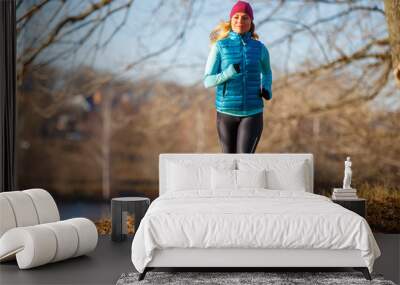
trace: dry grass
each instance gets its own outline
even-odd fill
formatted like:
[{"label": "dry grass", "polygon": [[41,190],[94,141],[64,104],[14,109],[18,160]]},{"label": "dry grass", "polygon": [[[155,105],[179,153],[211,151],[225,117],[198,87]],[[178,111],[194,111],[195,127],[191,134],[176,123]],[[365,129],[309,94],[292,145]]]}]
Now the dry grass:
[{"label": "dry grass", "polygon": [[369,224],[374,232],[393,233],[400,233],[400,189],[389,189],[381,185],[373,185],[365,184],[358,188],[358,196],[367,199],[367,220]]},{"label": "dry grass", "polygon": [[[103,218],[95,222],[96,227],[99,235],[110,235],[111,233],[112,228],[111,223],[111,219],[109,218]],[[127,224],[128,234],[134,234],[135,230],[134,225],[134,217],[130,215],[128,215],[127,218]]]}]

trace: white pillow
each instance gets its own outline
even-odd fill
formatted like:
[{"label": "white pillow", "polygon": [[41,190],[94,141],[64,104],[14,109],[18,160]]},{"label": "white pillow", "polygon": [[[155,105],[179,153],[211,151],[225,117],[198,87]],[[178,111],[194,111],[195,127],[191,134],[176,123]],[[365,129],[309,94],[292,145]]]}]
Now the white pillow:
[{"label": "white pillow", "polygon": [[220,169],[212,168],[211,171],[211,189],[214,190],[218,190],[222,189],[227,190],[235,190],[236,188],[236,170],[226,169]]},{"label": "white pillow", "polygon": [[193,189],[202,190],[211,190],[211,168],[222,169],[234,169],[236,161],[232,160],[201,161],[187,160],[177,160],[168,160],[166,163],[167,177],[166,181],[167,191],[176,191],[195,190]]},{"label": "white pillow", "polygon": [[240,188],[267,188],[267,172],[264,168],[260,170],[236,170],[237,180],[237,187]]},{"label": "white pillow", "polygon": [[211,189],[215,191],[216,190],[239,190],[242,188],[266,188],[267,184],[266,169],[258,170],[249,170],[251,171],[244,170],[240,170],[218,169],[212,168],[211,173]]},{"label": "white pillow", "polygon": [[307,175],[309,171],[308,169],[308,165],[305,160],[279,159],[272,160],[254,159],[238,159],[238,170],[258,170],[267,169],[267,188],[277,190],[306,191],[309,187],[309,180]]}]

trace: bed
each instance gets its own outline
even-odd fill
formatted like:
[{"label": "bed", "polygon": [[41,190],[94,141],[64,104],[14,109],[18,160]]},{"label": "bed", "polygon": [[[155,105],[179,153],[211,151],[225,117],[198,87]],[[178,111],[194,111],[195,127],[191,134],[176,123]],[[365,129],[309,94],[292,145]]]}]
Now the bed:
[{"label": "bed", "polygon": [[313,154],[270,154],[159,154],[159,197],[153,201],[137,229],[132,244],[131,256],[133,264],[140,274],[139,280],[143,279],[147,271],[161,267],[232,267],[236,268],[273,267],[349,267],[362,271],[366,279],[370,280],[374,262],[380,255],[380,251],[369,226],[364,218],[332,202],[329,198],[319,195],[313,194]]}]

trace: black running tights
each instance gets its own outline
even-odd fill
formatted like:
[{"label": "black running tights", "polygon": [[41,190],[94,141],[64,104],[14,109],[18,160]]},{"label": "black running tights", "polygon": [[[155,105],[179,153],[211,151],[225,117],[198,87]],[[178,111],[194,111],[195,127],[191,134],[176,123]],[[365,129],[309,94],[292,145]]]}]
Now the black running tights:
[{"label": "black running tights", "polygon": [[254,153],[263,130],[263,112],[257,114],[243,117],[244,116],[234,116],[218,112],[217,113],[217,128],[219,139],[223,153]]}]

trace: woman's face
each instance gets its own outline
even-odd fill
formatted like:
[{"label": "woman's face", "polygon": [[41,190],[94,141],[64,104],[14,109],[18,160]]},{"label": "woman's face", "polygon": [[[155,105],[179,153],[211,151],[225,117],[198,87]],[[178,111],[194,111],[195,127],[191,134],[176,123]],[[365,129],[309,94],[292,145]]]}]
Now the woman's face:
[{"label": "woman's face", "polygon": [[231,19],[231,26],[233,31],[237,33],[241,34],[245,33],[249,31],[251,27],[251,21],[252,23],[250,16],[247,14],[242,12],[238,12],[233,15]]}]

